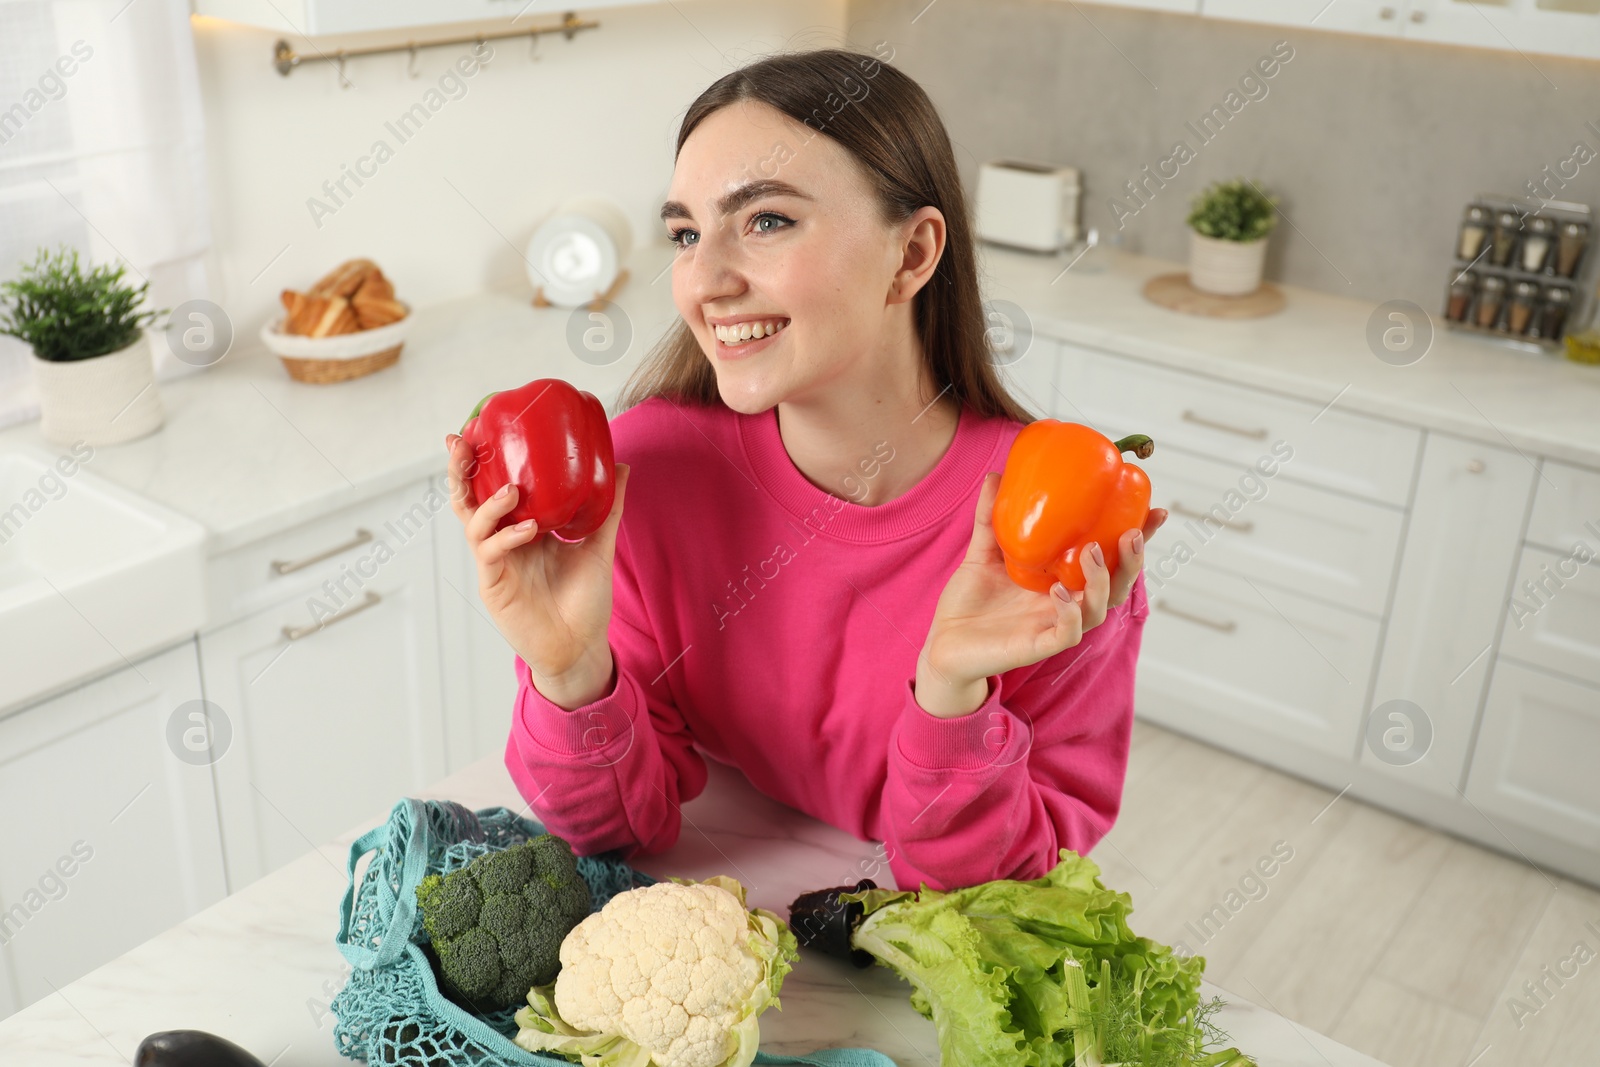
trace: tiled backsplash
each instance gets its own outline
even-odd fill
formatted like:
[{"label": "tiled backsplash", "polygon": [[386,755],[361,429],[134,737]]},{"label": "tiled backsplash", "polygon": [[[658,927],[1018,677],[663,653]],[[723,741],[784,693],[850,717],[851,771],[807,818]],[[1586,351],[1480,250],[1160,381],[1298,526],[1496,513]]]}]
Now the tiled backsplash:
[{"label": "tiled backsplash", "polygon": [[[1373,301],[1408,298],[1434,313],[1443,307],[1457,222],[1466,202],[1478,192],[1526,194],[1528,182],[1540,182],[1548,196],[1600,205],[1600,63],[1203,18],[1056,0],[941,0],[935,5],[859,0],[848,10],[853,42],[864,48],[881,39],[894,45],[896,65],[923,83],[946,119],[968,187],[985,159],[1012,156],[1076,165],[1084,171],[1083,220],[1104,234],[1120,228],[1137,252],[1186,259],[1188,199],[1211,180],[1245,174],[1281,196],[1284,215],[1269,249],[1267,277]],[[1271,78],[1261,77],[1257,62],[1293,50]],[[1172,159],[1179,141],[1189,145],[1193,159]],[[1590,148],[1585,165],[1573,158],[1580,142]],[[1143,203],[1128,194],[1126,182],[1140,184]],[[1576,175],[1561,189],[1551,176]]]}]

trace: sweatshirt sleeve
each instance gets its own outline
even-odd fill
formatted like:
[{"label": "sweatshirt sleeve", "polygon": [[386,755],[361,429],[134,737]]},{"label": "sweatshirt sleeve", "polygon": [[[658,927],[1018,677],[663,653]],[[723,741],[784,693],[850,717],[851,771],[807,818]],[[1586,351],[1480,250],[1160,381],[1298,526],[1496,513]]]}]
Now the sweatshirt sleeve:
[{"label": "sweatshirt sleeve", "polygon": [[1085,855],[1113,825],[1120,808],[1132,725],[1135,668],[1148,608],[1142,574],[1125,602],[1114,609],[1079,644],[1033,666],[990,677],[988,698],[974,713],[944,720],[917,705],[913,681],[906,681],[904,708],[890,738],[885,793],[890,867],[900,888],[916,890],[922,882],[942,891],[1001,878],[1024,880],[1040,877],[1057,864],[1061,847]]},{"label": "sweatshirt sleeve", "polygon": [[608,635],[615,667],[612,688],[597,700],[570,711],[551,702],[533,686],[530,669],[519,655],[514,662],[519,683],[504,761],[520,794],[548,831],[568,840],[580,856],[621,849],[622,858],[662,851],[677,842],[681,824],[680,805],[698,795],[705,787],[708,771],[669,689],[667,668],[655,637],[638,622],[646,617],[638,584],[619,537],[614,574],[613,612]]}]

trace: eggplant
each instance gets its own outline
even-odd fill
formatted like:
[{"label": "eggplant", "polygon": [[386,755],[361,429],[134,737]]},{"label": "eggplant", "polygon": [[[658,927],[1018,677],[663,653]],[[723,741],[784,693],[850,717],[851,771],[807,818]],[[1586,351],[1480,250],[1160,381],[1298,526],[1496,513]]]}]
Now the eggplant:
[{"label": "eggplant", "polygon": [[844,903],[839,898],[839,894],[879,888],[871,879],[862,879],[854,886],[840,886],[801,894],[790,906],[790,927],[800,945],[850,962],[859,969],[871,966],[874,958],[870,953],[853,947],[850,939],[866,911],[860,902]]},{"label": "eggplant", "polygon": [[148,1035],[138,1046],[134,1059],[134,1067],[265,1067],[262,1061],[243,1048],[221,1037],[201,1030],[185,1029],[158,1032]]}]

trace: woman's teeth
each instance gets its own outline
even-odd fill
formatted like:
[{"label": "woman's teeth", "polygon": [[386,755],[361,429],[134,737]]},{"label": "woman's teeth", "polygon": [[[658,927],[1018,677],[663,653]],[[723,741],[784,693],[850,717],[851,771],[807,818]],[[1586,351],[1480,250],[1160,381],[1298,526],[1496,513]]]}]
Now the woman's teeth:
[{"label": "woman's teeth", "polygon": [[715,336],[727,346],[736,346],[754,339],[758,339],[775,334],[786,327],[790,320],[786,319],[777,319],[762,321],[750,321],[728,326],[714,326]]}]

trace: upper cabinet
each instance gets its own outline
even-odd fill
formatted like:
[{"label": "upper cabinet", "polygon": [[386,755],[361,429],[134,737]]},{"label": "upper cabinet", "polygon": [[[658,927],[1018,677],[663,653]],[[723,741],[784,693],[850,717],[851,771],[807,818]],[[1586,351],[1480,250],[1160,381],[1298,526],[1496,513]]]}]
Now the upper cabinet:
[{"label": "upper cabinet", "polygon": [[1517,51],[1600,59],[1600,0],[1410,0],[1403,26],[1404,36],[1415,39]]},{"label": "upper cabinet", "polygon": [[1116,6],[1139,7],[1199,14],[1208,17],[1480,47],[1524,53],[1600,58],[1600,0],[1099,0]]},{"label": "upper cabinet", "polygon": [[1203,0],[1202,13],[1211,17],[1387,36],[1400,35],[1405,0]]},{"label": "upper cabinet", "polygon": [[432,26],[450,23],[517,19],[519,28],[527,28],[553,17],[558,20],[567,12],[641,3],[649,0],[584,0],[580,3],[546,0],[191,0],[194,14],[310,37],[314,36]]}]

